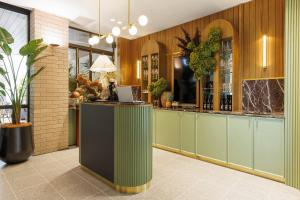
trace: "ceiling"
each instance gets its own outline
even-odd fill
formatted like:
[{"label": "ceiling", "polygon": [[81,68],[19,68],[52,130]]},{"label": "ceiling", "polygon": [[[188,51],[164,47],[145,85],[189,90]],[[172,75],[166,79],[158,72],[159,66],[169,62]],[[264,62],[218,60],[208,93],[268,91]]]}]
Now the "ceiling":
[{"label": "ceiling", "polygon": [[[162,30],[214,13],[249,1],[250,0],[131,0],[132,17],[132,22],[136,22],[138,18],[142,13],[149,17],[149,24],[145,27],[138,27],[139,33],[134,37],[139,37]],[[94,32],[98,32],[98,0],[18,0],[1,0],[7,3],[32,9],[34,8],[63,17],[68,18],[71,22],[77,26]],[[121,21],[122,23],[121,27],[127,25],[127,0],[101,0],[101,33],[109,33],[114,25],[118,25],[116,21]],[[122,37],[132,38],[127,33],[127,31],[122,31]],[[115,22],[111,22],[111,19],[115,19]]]}]

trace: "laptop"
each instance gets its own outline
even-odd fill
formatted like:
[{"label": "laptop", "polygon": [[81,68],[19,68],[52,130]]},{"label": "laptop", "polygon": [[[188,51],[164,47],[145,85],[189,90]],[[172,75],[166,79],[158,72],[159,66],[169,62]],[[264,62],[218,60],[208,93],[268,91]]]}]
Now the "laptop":
[{"label": "laptop", "polygon": [[130,86],[117,86],[116,88],[119,101],[119,102],[124,103],[143,103],[145,102],[141,101],[134,100],[132,91],[132,87]]}]

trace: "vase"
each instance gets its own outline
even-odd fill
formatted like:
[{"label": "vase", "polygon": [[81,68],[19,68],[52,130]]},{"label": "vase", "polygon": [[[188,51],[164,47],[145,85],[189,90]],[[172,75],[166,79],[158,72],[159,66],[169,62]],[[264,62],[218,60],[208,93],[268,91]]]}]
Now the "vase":
[{"label": "vase", "polygon": [[32,154],[34,150],[34,145],[32,133],[32,124],[30,123],[24,123],[20,124],[8,124],[1,126],[0,131],[0,159],[4,162],[8,164],[11,164],[23,162],[27,160]]},{"label": "vase", "polygon": [[162,92],[164,93],[162,94],[160,100],[161,98],[161,101],[162,107],[166,108],[166,103],[171,95],[172,95],[172,92],[168,91],[164,91],[166,92]]}]

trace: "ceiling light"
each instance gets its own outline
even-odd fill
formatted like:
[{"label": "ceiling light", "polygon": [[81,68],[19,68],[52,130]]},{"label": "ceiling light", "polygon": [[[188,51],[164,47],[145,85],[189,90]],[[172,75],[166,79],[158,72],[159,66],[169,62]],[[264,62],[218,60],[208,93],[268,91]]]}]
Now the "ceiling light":
[{"label": "ceiling light", "polygon": [[119,27],[117,26],[116,26],[112,28],[112,34],[117,37],[120,35],[121,31]]},{"label": "ceiling light", "polygon": [[112,18],[113,19],[110,19],[111,22],[115,22],[116,20]]},{"label": "ceiling light", "polygon": [[110,34],[106,37],[106,42],[110,44],[112,44],[114,40],[113,36]]},{"label": "ceiling light", "polygon": [[117,24],[121,25],[122,23],[122,21],[118,21]]},{"label": "ceiling light", "polygon": [[129,29],[129,34],[133,36],[137,34],[137,27],[135,25],[131,25]]},{"label": "ceiling light", "polygon": [[92,46],[98,43],[99,43],[100,39],[98,36],[95,35],[93,36],[90,38],[89,37],[88,43]]},{"label": "ceiling light", "polygon": [[143,15],[141,15],[138,19],[139,24],[142,26],[146,26],[148,24],[148,20],[147,16]]}]

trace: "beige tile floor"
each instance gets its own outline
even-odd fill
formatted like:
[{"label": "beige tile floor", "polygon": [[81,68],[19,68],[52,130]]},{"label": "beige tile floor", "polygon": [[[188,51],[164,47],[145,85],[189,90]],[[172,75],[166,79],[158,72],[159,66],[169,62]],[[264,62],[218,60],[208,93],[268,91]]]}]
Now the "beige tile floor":
[{"label": "beige tile floor", "polygon": [[6,166],[0,162],[0,200],[24,199],[29,200],[98,200],[108,200],[112,199],[129,200],[174,200],[269,200],[300,200],[300,191],[279,183],[236,171],[211,164],[156,149],[154,149],[154,173],[151,187],[147,192],[135,195],[126,195],[120,194],[85,172],[79,167],[78,158],[78,149],[72,149],[44,155],[31,157],[28,162],[22,164],[10,166]]}]

